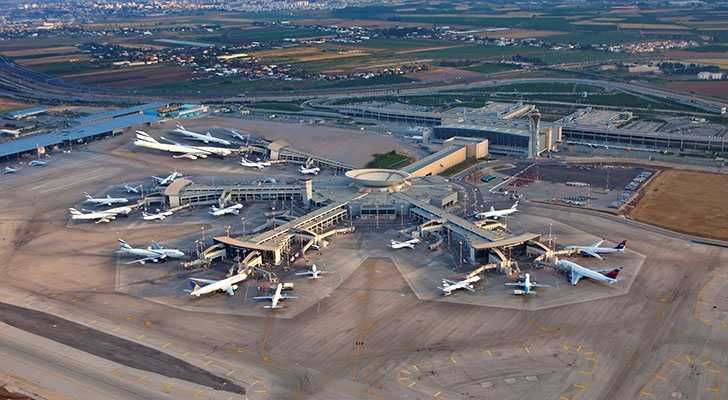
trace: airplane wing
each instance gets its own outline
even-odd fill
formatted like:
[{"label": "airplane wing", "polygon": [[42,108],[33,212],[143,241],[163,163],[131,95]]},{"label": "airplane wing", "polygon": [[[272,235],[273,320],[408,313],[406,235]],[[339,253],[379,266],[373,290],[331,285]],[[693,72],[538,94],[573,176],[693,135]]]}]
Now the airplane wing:
[{"label": "airplane wing", "polygon": [[273,295],[265,295],[263,296],[256,296],[252,298],[255,300],[271,300],[273,299]]},{"label": "airplane wing", "polygon": [[138,263],[143,264],[147,262],[148,261],[156,261],[160,259],[162,257],[148,257],[140,259],[139,259],[127,262],[124,264],[131,264]]},{"label": "airplane wing", "polygon": [[444,283],[447,283],[448,285],[452,285],[456,283],[455,281],[450,280],[446,279],[442,279],[443,284]]},{"label": "airplane wing", "polygon": [[552,286],[545,284],[532,283],[531,286],[534,287],[541,287],[545,288],[550,287]]},{"label": "airplane wing", "polygon": [[598,259],[601,260],[604,258],[597,253],[591,250],[585,249],[581,249],[580,251],[585,254]]},{"label": "airplane wing", "polygon": [[189,278],[190,280],[195,282],[209,284],[217,282],[218,281],[213,280],[198,278]]},{"label": "airplane wing", "polygon": [[601,244],[604,243],[604,240],[600,240],[596,242],[590,247],[600,247]]},{"label": "airplane wing", "polygon": [[226,287],[226,292],[227,292],[229,296],[234,296],[235,292],[232,286],[233,285]]},{"label": "airplane wing", "polygon": [[577,285],[580,280],[583,276],[572,269],[570,275],[571,278],[570,281],[572,285]]},{"label": "airplane wing", "polygon": [[471,286],[473,285],[465,285],[467,286],[463,286],[463,288],[471,292],[475,292],[475,289]]},{"label": "airplane wing", "polygon": [[296,299],[299,297],[295,296],[292,296],[284,294],[282,294],[278,297],[281,299]]},{"label": "airplane wing", "polygon": [[298,272],[294,274],[300,276],[308,275],[312,275],[314,273],[311,271],[306,271],[304,272]]},{"label": "airplane wing", "polygon": [[516,282],[514,283],[505,283],[505,286],[517,286],[521,287],[526,285],[522,282]]}]

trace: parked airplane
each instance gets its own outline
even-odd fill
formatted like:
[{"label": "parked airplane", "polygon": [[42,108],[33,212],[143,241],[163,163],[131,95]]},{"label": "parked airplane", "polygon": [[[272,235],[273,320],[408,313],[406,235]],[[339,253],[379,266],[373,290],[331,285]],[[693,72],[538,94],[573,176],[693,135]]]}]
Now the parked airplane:
[{"label": "parked airplane", "polygon": [[[218,291],[225,292],[232,297],[238,288],[238,284],[247,279],[249,274],[247,270],[246,270],[221,280],[212,280],[197,278],[190,278],[191,290],[186,290],[191,296],[200,297],[201,295],[213,293]],[[204,284],[204,286],[200,286],[200,284]]]},{"label": "parked airplane", "polygon": [[302,165],[299,169],[299,172],[305,175],[319,175],[317,174],[321,172],[319,167],[307,167]]},{"label": "parked airplane", "polygon": [[278,283],[275,290],[274,294],[272,295],[257,296],[252,299],[259,300],[271,300],[272,304],[264,306],[264,308],[271,309],[276,309],[283,308],[283,306],[278,304],[281,300],[290,299],[296,299],[296,296],[290,296],[286,294],[282,293],[283,287],[283,283]]},{"label": "parked airplane", "polygon": [[244,166],[245,167],[253,168],[262,169],[271,164],[259,161],[253,161],[243,157],[241,160],[240,165]]},{"label": "parked airplane", "polygon": [[163,211],[157,210],[157,213],[153,214],[145,213],[147,212],[142,212],[142,219],[146,221],[152,221],[156,220],[161,221],[165,220],[167,217],[173,215],[173,212],[168,210],[169,211]]},{"label": "parked airplane", "polygon": [[210,132],[203,134],[195,132],[185,129],[183,125],[178,124],[173,132],[184,136],[189,139],[203,142],[207,144],[210,143],[215,143],[224,145],[228,146],[232,144],[230,141],[212,136]]},{"label": "parked airplane", "polygon": [[167,249],[156,243],[151,245],[146,248],[135,248],[131,246],[122,239],[117,239],[120,245],[117,253],[124,256],[128,256],[143,257],[126,263],[127,264],[137,263],[144,264],[148,261],[157,262],[165,260],[168,258],[181,258],[185,256],[184,252],[176,249]]},{"label": "parked airplane", "polygon": [[170,184],[175,180],[178,178],[183,176],[183,174],[175,170],[167,176],[163,178],[162,177],[152,176],[152,177],[156,182],[159,186],[166,186]]},{"label": "parked airplane", "polygon": [[247,143],[249,139],[249,135],[243,135],[237,131],[233,129],[228,129],[231,133],[232,136],[241,141]]},{"label": "parked airplane", "polygon": [[442,291],[444,296],[449,296],[455,291],[460,289],[464,289],[473,292],[475,291],[473,284],[481,280],[480,276],[476,275],[474,276],[458,282],[446,279],[442,279],[442,286],[438,288]]},{"label": "parked airplane", "polygon": [[522,289],[515,289],[513,293],[516,295],[535,295],[536,291],[532,290],[532,288],[539,287],[550,287],[549,285],[541,284],[531,281],[529,273],[526,273],[523,281],[512,283],[505,283],[506,286],[516,286],[524,288]]},{"label": "parked airplane", "polygon": [[14,168],[7,166],[3,169],[3,174],[9,174],[18,172],[21,169],[19,168]]},{"label": "parked airplane", "polygon": [[86,199],[83,203],[90,203],[96,205],[106,205],[110,206],[114,204],[128,203],[130,201],[126,198],[113,198],[109,195],[105,198],[95,198],[88,194],[84,192]]},{"label": "parked airplane", "polygon": [[111,209],[102,211],[92,211],[85,213],[74,208],[69,209],[71,216],[71,220],[93,220],[97,223],[106,223],[110,222],[115,219],[118,215],[123,214],[127,215],[133,210],[129,207],[119,207]]},{"label": "parked airplane", "polygon": [[131,186],[127,184],[123,184],[123,186],[124,190],[128,193],[131,193],[138,194],[140,190],[142,187],[142,185],[135,186]]},{"label": "parked airplane", "polygon": [[401,242],[393,240],[391,240],[390,246],[392,249],[396,249],[407,248],[414,249],[415,245],[419,243],[420,241],[419,239],[415,238],[412,239],[407,241]]},{"label": "parked airplane", "polygon": [[28,163],[29,166],[39,166],[43,167],[47,165],[47,161],[39,160],[33,160]]},{"label": "parked airplane", "polygon": [[239,210],[243,208],[243,205],[239,203],[223,208],[219,208],[214,206],[211,207],[211,211],[208,213],[214,216],[220,216],[228,214],[238,215],[239,214]]},{"label": "parked airplane", "polygon": [[477,213],[475,218],[482,219],[496,219],[518,212],[517,206],[519,205],[517,200],[510,208],[498,210],[495,210],[493,206],[491,206],[490,210],[485,212]]},{"label": "parked airplane", "polygon": [[196,149],[207,152],[212,155],[218,156],[219,157],[223,157],[228,156],[232,154],[233,150],[227,148],[207,146],[197,146],[182,144],[178,142],[171,140],[161,136],[160,139],[172,145]]},{"label": "parked airplane", "polygon": [[556,267],[568,273],[569,273],[569,279],[572,285],[576,286],[580,279],[584,277],[610,284],[617,282],[617,277],[622,270],[622,267],[601,269],[590,269],[567,260],[560,260],[556,263]]},{"label": "parked airplane", "polygon": [[318,270],[316,264],[313,264],[310,270],[295,273],[295,275],[300,276],[310,276],[309,279],[319,279],[319,275],[322,274],[330,273],[331,271]]},{"label": "parked airplane", "polygon": [[626,247],[626,240],[621,241],[620,243],[613,247],[600,247],[604,240],[600,240],[590,246],[567,246],[567,249],[577,250],[578,253],[584,256],[590,256],[598,259],[603,260],[603,257],[599,254],[604,254],[623,253]]},{"label": "parked airplane", "polygon": [[175,144],[168,144],[159,142],[144,131],[136,131],[136,139],[133,144],[136,146],[142,147],[175,153],[180,153],[180,155],[173,155],[174,158],[185,158],[195,160],[199,158],[206,158],[213,153],[211,153],[194,147]]}]

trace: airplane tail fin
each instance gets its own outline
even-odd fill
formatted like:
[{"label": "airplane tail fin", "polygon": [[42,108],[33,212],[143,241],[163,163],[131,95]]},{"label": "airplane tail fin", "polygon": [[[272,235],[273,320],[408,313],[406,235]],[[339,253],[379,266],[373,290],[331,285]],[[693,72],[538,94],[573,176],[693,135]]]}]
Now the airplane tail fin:
[{"label": "airplane tail fin", "polygon": [[626,240],[623,240],[613,248],[620,250],[626,248]]},{"label": "airplane tail fin", "polygon": [[494,206],[491,206],[490,210],[491,212],[495,212],[495,210]]},{"label": "airplane tail fin", "polygon": [[89,193],[85,192],[84,191],[84,195],[87,199],[91,199],[92,197]]},{"label": "airplane tail fin", "polygon": [[510,208],[515,209],[518,207],[519,203],[519,201],[516,201],[512,206],[512,207]]},{"label": "airplane tail fin", "polygon": [[199,289],[200,287],[198,283],[194,281],[190,280],[189,283],[189,289],[184,290],[185,292],[190,293]]},{"label": "airplane tail fin", "polygon": [[131,246],[126,242],[122,239],[118,239],[118,241],[120,245],[121,248],[131,248]]},{"label": "airplane tail fin", "polygon": [[619,274],[622,270],[624,268],[620,267],[619,267],[605,273],[603,274],[607,277],[611,279],[615,279],[616,280]]},{"label": "airplane tail fin", "polygon": [[83,213],[74,208],[69,208],[70,213],[73,215],[82,215]]}]

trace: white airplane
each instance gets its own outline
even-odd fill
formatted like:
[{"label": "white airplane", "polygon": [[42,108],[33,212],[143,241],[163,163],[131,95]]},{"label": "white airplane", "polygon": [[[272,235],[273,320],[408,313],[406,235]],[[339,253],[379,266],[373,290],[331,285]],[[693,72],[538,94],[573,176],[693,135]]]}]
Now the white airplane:
[{"label": "white airplane", "polygon": [[414,249],[415,245],[419,243],[420,241],[419,239],[415,238],[412,239],[407,241],[401,242],[393,240],[391,240],[390,247],[393,249],[398,249],[407,248]]},{"label": "white airplane", "polygon": [[33,160],[28,163],[29,166],[39,166],[43,167],[47,165],[47,161],[39,160]]},{"label": "white airplane", "polygon": [[179,153],[179,155],[173,155],[173,158],[185,158],[195,160],[199,158],[206,158],[213,153],[195,147],[176,144],[168,144],[159,142],[144,131],[136,131],[136,140],[132,143],[136,146],[158,150],[174,153]]},{"label": "white airplane", "polygon": [[159,186],[166,186],[170,184],[175,180],[178,178],[183,176],[183,174],[175,170],[167,176],[163,178],[162,177],[152,176],[152,177],[156,182]]},{"label": "white airplane", "polygon": [[309,279],[319,279],[321,273],[322,274],[330,273],[332,271],[329,271],[319,270],[316,265],[317,264],[313,264],[310,270],[295,273],[295,275],[300,276],[310,276]]},{"label": "white airplane", "polygon": [[[202,295],[213,293],[219,291],[226,292],[228,295],[233,296],[238,288],[238,284],[248,278],[248,270],[236,274],[221,280],[212,280],[197,278],[190,278],[191,289],[186,291],[192,296],[199,297]],[[204,284],[204,286],[200,286],[200,284]]]},{"label": "white airplane", "polygon": [[211,207],[211,211],[208,213],[214,216],[220,216],[228,214],[239,215],[239,210],[243,208],[243,205],[239,203],[223,208],[219,208],[214,206]]},{"label": "white airplane", "polygon": [[526,273],[523,281],[512,283],[505,283],[506,286],[515,286],[524,288],[522,289],[515,289],[513,293],[516,295],[533,295],[538,294],[531,288],[540,287],[550,287],[549,285],[541,284],[531,281],[529,273]]},{"label": "white airplane", "polygon": [[455,291],[461,289],[467,290],[473,292],[475,291],[473,284],[481,280],[480,276],[476,275],[474,276],[458,282],[446,279],[442,279],[442,286],[438,288],[442,291],[444,296],[449,296]]},{"label": "white airplane", "polygon": [[127,193],[131,193],[138,194],[140,189],[141,187],[142,189],[142,185],[135,186],[131,186],[127,184],[123,184],[123,188]]},{"label": "white airplane", "polygon": [[120,245],[118,250],[116,252],[121,255],[128,256],[143,257],[126,263],[127,264],[139,263],[144,264],[148,261],[157,262],[165,260],[168,258],[181,258],[185,256],[184,252],[176,249],[167,249],[156,243],[154,243],[146,248],[135,248],[131,246],[122,239],[117,239]]},{"label": "white airplane", "polygon": [[130,201],[126,198],[113,198],[109,195],[105,198],[95,198],[88,194],[89,193],[84,193],[85,197],[84,203],[90,203],[96,205],[106,205],[110,206],[114,204],[128,203]]},{"label": "white airplane", "polygon": [[518,212],[517,206],[519,205],[517,200],[510,208],[498,210],[495,210],[493,206],[491,206],[490,210],[485,212],[477,213],[475,218],[482,219],[496,219]]},{"label": "white airplane", "polygon": [[172,145],[184,147],[201,150],[209,153],[216,156],[221,157],[229,156],[234,151],[228,148],[217,147],[207,146],[195,146],[182,144],[178,142],[171,140],[162,136],[159,138]]},{"label": "white airplane", "polygon": [[112,209],[101,211],[92,211],[85,213],[74,208],[69,209],[71,216],[71,220],[93,220],[97,223],[106,223],[110,222],[115,219],[120,214],[128,215],[132,210],[130,207],[118,207]]},{"label": "white airplane", "polygon": [[598,259],[603,261],[603,257],[599,254],[604,254],[623,253],[626,247],[626,240],[621,241],[620,243],[613,247],[600,247],[604,240],[600,240],[595,243],[591,246],[567,246],[567,249],[571,249],[575,250],[580,254],[584,256],[590,256]]},{"label": "white airplane", "polygon": [[617,282],[617,277],[622,270],[622,267],[601,269],[590,269],[567,260],[560,260],[556,263],[556,267],[568,273],[571,284],[575,286],[581,278],[588,278],[610,284]]},{"label": "white airplane", "polygon": [[253,168],[262,169],[271,164],[269,163],[258,161],[253,161],[243,157],[241,160],[240,165],[244,166],[245,167]]},{"label": "white airplane", "polygon": [[161,221],[165,220],[167,217],[173,215],[173,212],[168,210],[169,211],[163,211],[157,210],[157,213],[153,214],[145,213],[147,212],[142,212],[142,219],[146,221],[152,221],[156,220]]},{"label": "white airplane", "polygon": [[282,283],[279,282],[273,295],[257,296],[252,299],[257,300],[271,300],[272,304],[264,306],[264,308],[269,309],[276,309],[283,308],[283,306],[278,304],[281,300],[290,299],[296,299],[296,296],[291,296],[282,293],[283,287]]},{"label": "white airplane", "polygon": [[233,129],[228,129],[231,133],[232,136],[239,140],[243,142],[247,142],[249,139],[249,135],[243,135],[237,131]]},{"label": "white airplane", "polygon": [[299,172],[305,175],[317,175],[321,172],[319,167],[307,167],[302,165],[299,169]]},{"label": "white airplane", "polygon": [[3,169],[3,174],[9,174],[18,172],[21,169],[19,168],[14,168],[7,166]]},{"label": "white airplane", "polygon": [[214,143],[221,144],[227,146],[231,145],[230,141],[212,136],[210,132],[205,133],[207,134],[202,134],[185,129],[182,125],[178,124],[173,132],[184,136],[189,139],[203,142],[207,144],[210,143]]}]

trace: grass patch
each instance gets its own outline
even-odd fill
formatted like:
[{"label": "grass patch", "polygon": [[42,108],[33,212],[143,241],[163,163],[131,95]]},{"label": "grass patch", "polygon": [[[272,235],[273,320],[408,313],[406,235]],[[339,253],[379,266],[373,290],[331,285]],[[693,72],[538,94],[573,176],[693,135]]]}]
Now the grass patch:
[{"label": "grass patch", "polygon": [[444,171],[440,174],[441,176],[450,177],[459,173],[481,162],[486,161],[486,159],[476,159],[466,159],[465,161],[458,164]]},{"label": "grass patch", "polygon": [[465,68],[463,68],[464,70],[478,73],[489,74],[501,72],[521,69],[519,65],[514,64],[492,63],[485,63]]},{"label": "grass patch", "polygon": [[280,111],[297,112],[305,110],[296,102],[274,101],[262,101],[250,105],[249,108],[258,109],[275,110]]},{"label": "grass patch", "polygon": [[365,165],[366,168],[378,168],[389,169],[400,168],[409,164],[413,162],[413,158],[403,154],[401,154],[394,150],[386,153],[378,154],[374,154],[374,159]]}]

